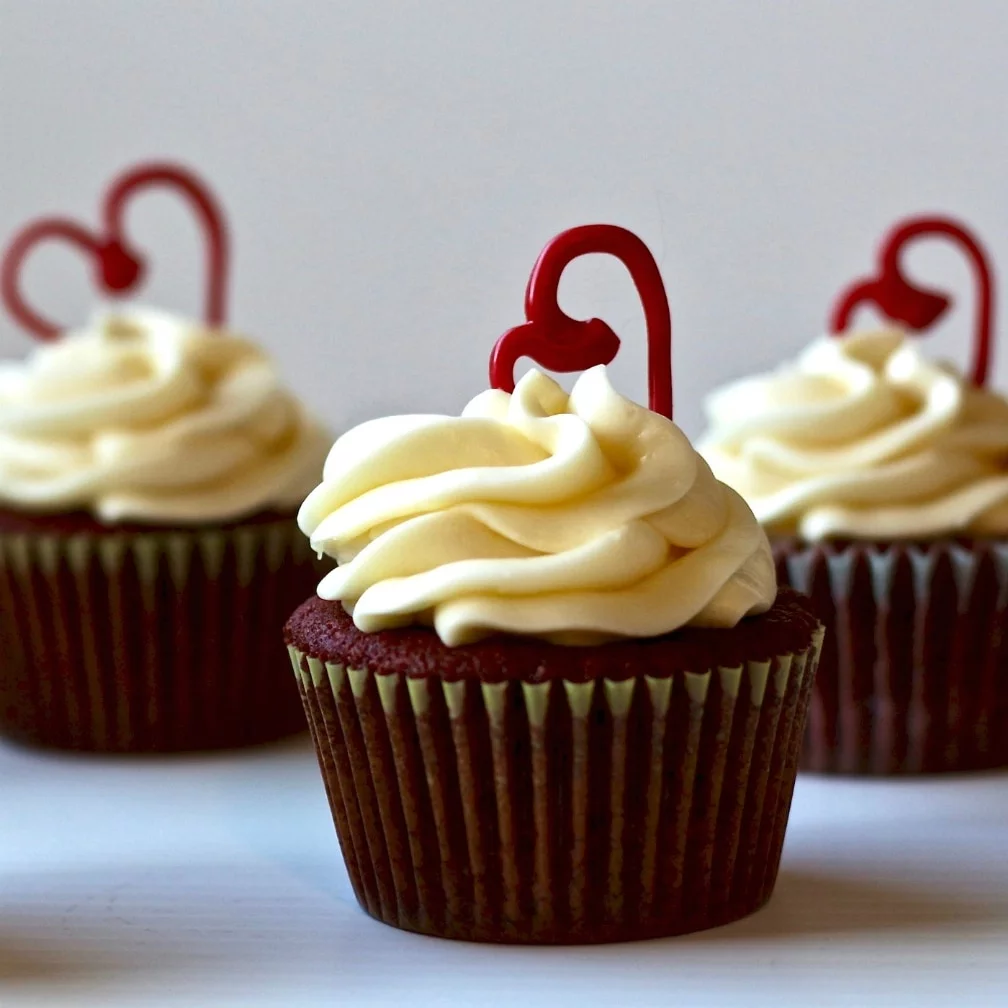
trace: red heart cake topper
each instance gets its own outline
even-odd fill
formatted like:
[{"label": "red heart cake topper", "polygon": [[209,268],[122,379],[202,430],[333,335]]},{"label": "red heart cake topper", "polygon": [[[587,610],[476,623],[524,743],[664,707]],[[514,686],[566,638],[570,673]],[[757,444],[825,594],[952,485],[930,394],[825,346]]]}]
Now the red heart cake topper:
[{"label": "red heart cake topper", "polygon": [[931,236],[945,237],[965,251],[974,272],[977,304],[974,335],[974,355],[970,377],[976,386],[986,384],[990,366],[994,306],[992,271],[989,258],[980,242],[960,223],[943,217],[918,217],[899,222],[887,235],[880,246],[878,275],[854,283],[837,297],[829,324],[831,333],[838,336],[845,330],[855,309],[864,302],[874,303],[889,319],[905,324],[912,332],[923,333],[952,305],[952,298],[937,291],[920,288],[906,279],[900,267],[900,255],[904,246],[915,238]]},{"label": "red heart cake topper", "polygon": [[212,326],[220,326],[225,322],[228,266],[228,236],[221,209],[209,190],[196,175],[178,165],[151,163],[134,167],[113,180],[106,194],[102,208],[103,230],[95,233],[73,220],[62,218],[45,218],[32,222],[16,235],[7,250],[0,268],[0,293],[9,312],[25,328],[42,340],[51,340],[60,334],[61,328],[36,312],[25,300],[21,291],[20,276],[25,260],[40,242],[62,240],[74,245],[91,257],[95,267],[95,284],[103,293],[119,297],[134,290],[145,276],[147,265],[144,256],[130,245],[124,233],[125,204],[138,192],[149,187],[173,187],[188,199],[203,226],[207,247],[207,275],[205,299],[205,321]]},{"label": "red heart cake topper", "polygon": [[514,389],[514,366],[524,356],[553,372],[573,372],[612,362],[621,344],[618,335],[601,319],[576,320],[565,314],[558,305],[558,286],[565,266],[582,255],[604,253],[615,256],[627,267],[643,303],[647,329],[649,401],[651,410],[672,418],[671,320],[666,291],[657,265],[645,243],[633,233],[616,225],[597,224],[578,227],[560,233],[546,245],[533,268],[525,294],[525,323],[502,334],[493,349],[490,361],[491,386],[511,393]]}]

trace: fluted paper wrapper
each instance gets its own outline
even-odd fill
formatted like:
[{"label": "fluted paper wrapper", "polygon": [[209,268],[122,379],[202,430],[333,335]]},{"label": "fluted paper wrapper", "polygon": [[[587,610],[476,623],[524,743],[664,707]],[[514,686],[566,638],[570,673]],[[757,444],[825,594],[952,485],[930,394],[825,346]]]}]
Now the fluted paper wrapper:
[{"label": "fluted paper wrapper", "polygon": [[383,675],[321,662],[290,648],[345,862],[358,901],[370,915],[395,927],[455,939],[525,943],[586,943],[663,936],[719,925],[750,913],[768,900],[777,875],[808,700],[822,638],[821,629],[809,651],[734,668],[613,680],[490,683]]},{"label": "fluted paper wrapper", "polygon": [[812,771],[857,774],[887,774],[967,771],[1008,765],[1008,542],[988,541],[967,546],[951,541],[922,544],[808,545],[781,539],[774,543],[779,581],[812,596],[828,629],[812,699],[801,767]]},{"label": "fluted paper wrapper", "polygon": [[111,752],[192,750],[243,745],[275,738],[303,729],[305,722],[300,705],[276,670],[278,632],[290,610],[314,589],[318,574],[308,546],[291,519],[221,529],[168,533],[0,534],[0,732],[21,742],[52,747]]}]

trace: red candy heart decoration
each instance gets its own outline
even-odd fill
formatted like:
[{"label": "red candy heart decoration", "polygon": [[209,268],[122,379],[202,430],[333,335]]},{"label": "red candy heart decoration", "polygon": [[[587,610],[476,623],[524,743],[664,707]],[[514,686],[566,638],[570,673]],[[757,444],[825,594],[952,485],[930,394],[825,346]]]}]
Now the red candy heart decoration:
[{"label": "red candy heart decoration", "polygon": [[596,224],[568,229],[546,244],[531,273],[525,296],[525,323],[506,331],[495,344],[490,359],[490,385],[511,393],[514,389],[514,366],[524,356],[553,372],[573,372],[612,362],[621,344],[618,335],[601,319],[576,320],[565,314],[558,305],[558,287],[564,268],[581,255],[603,253],[615,256],[627,267],[643,303],[647,329],[649,400],[651,410],[672,418],[671,319],[665,288],[657,265],[645,243],[633,233],[616,225]]},{"label": "red candy heart decoration", "polygon": [[980,242],[960,223],[943,217],[916,217],[899,222],[882,241],[878,257],[878,275],[854,283],[838,296],[829,323],[831,333],[838,335],[845,331],[855,309],[863,303],[873,303],[890,319],[905,324],[912,332],[923,333],[953,304],[950,297],[939,292],[918,287],[907,280],[900,267],[900,255],[904,246],[917,237],[944,236],[965,251],[973,270],[977,293],[977,305],[974,334],[974,356],[970,378],[979,388],[986,384],[990,367],[994,305],[992,274],[988,256]]},{"label": "red candy heart decoration", "polygon": [[10,314],[25,328],[42,340],[51,340],[60,334],[61,328],[38,313],[26,302],[21,292],[20,273],[27,258],[37,245],[45,241],[60,240],[73,244],[92,258],[95,268],[95,284],[102,293],[119,296],[134,290],[144,278],[147,266],[144,257],[129,244],[124,234],[125,205],[139,191],[156,186],[174,188],[189,200],[203,227],[207,243],[207,274],[205,300],[205,321],[212,326],[221,326],[225,321],[229,256],[227,231],[221,209],[207,187],[190,171],[172,164],[150,163],[131,168],[114,180],[106,193],[102,210],[104,231],[96,233],[68,218],[45,218],[31,223],[17,234],[6,251],[0,271],[0,294]]}]

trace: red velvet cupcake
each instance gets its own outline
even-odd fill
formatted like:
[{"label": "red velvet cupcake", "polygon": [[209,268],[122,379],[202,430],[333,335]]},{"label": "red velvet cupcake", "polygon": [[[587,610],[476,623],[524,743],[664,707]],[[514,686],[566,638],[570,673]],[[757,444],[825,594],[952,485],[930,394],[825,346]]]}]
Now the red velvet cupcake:
[{"label": "red velvet cupcake", "polygon": [[[779,863],[808,700],[823,630],[805,598],[777,588],[768,542],[742,498],[717,481],[671,420],[618,396],[600,365],[585,372],[569,395],[537,369],[527,373],[512,394],[497,388],[474,399],[459,417],[397,416],[367,423],[339,438],[298,518],[311,543],[339,563],[287,624],[286,635],[344,857],[358,899],[368,914],[397,927],[450,938],[522,943],[587,943],[672,935],[721,924],[752,912],[770,897]],[[573,323],[555,308],[556,283],[567,260],[586,251],[613,252],[627,263],[646,303],[652,354],[652,403],[668,402],[668,308],[658,272],[643,243],[621,229],[599,226],[568,231],[547,248],[529,285],[527,325],[507,334],[495,353],[494,384],[508,388],[516,350],[570,371],[601,351],[612,357],[614,336],[601,322]]]},{"label": "red velvet cupcake", "polygon": [[[770,535],[780,581],[812,595],[829,629],[812,703],[801,766],[813,771],[859,774],[903,774],[975,770],[1008,765],[1008,476],[1008,400],[984,387],[988,371],[992,296],[990,272],[978,243],[959,226],[941,219],[920,219],[898,226],[882,247],[879,276],[858,283],[840,300],[831,325],[837,335],[817,340],[792,366],[729,386],[709,399],[711,430],[699,446],[718,477],[742,493]],[[927,328],[950,303],[944,296],[910,286],[899,269],[898,251],[910,238],[931,234],[951,236],[964,248],[978,270],[978,332],[971,381],[950,366],[929,361],[913,343],[913,330]],[[873,301],[906,328],[849,332],[851,311],[865,299]]]},{"label": "red velvet cupcake", "polygon": [[[295,523],[296,506],[320,473],[328,438],[280,383],[271,361],[254,344],[221,329],[143,310],[100,317],[89,327],[43,345],[24,362],[0,365],[0,734],[33,745],[108,752],[193,750],[250,744],[303,729],[304,714],[275,677],[276,636],[291,608],[317,580],[317,565]],[[28,240],[56,226],[44,221],[16,242],[4,274],[4,295],[16,315],[48,339],[52,328],[25,306],[17,292],[16,267]]]}]

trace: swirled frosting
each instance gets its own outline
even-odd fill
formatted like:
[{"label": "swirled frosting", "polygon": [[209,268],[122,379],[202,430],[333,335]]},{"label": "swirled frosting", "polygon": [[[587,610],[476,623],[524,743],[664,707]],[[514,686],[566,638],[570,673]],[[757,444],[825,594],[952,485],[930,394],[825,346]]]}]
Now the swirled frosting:
[{"label": "swirled frosting", "polygon": [[89,511],[102,522],[198,524],[235,519],[269,509],[293,510],[318,478],[329,440],[280,382],[274,366],[262,351],[242,338],[148,310],[98,316],[88,328],[38,348],[25,362],[0,364],[0,505],[30,512]]},{"label": "swirled frosting", "polygon": [[612,638],[657,636],[687,625],[733,627],[743,616],[767,610],[776,596],[776,581],[767,539],[741,497],[719,482],[674,423],[616,394],[601,365],[583,374],[570,394],[538,370],[527,372],[512,395],[492,389],[473,399],[460,416],[395,416],[366,423],[341,436],[327,458],[322,482],[303,503],[298,522],[315,547],[340,563],[318,586],[321,598],[340,601],[364,632],[413,623],[432,625],[445,645],[461,645],[496,632],[536,636],[561,644],[588,644]]},{"label": "swirled frosting", "polygon": [[911,340],[899,331],[885,330],[818,339],[795,362],[767,375],[744,379],[717,392],[706,400],[711,429],[698,446],[719,478],[738,490],[770,532],[793,534],[810,541],[836,537],[866,539],[927,538],[951,534],[1002,535],[1008,533],[1008,403],[1002,396],[974,387],[951,366],[926,360]]}]

